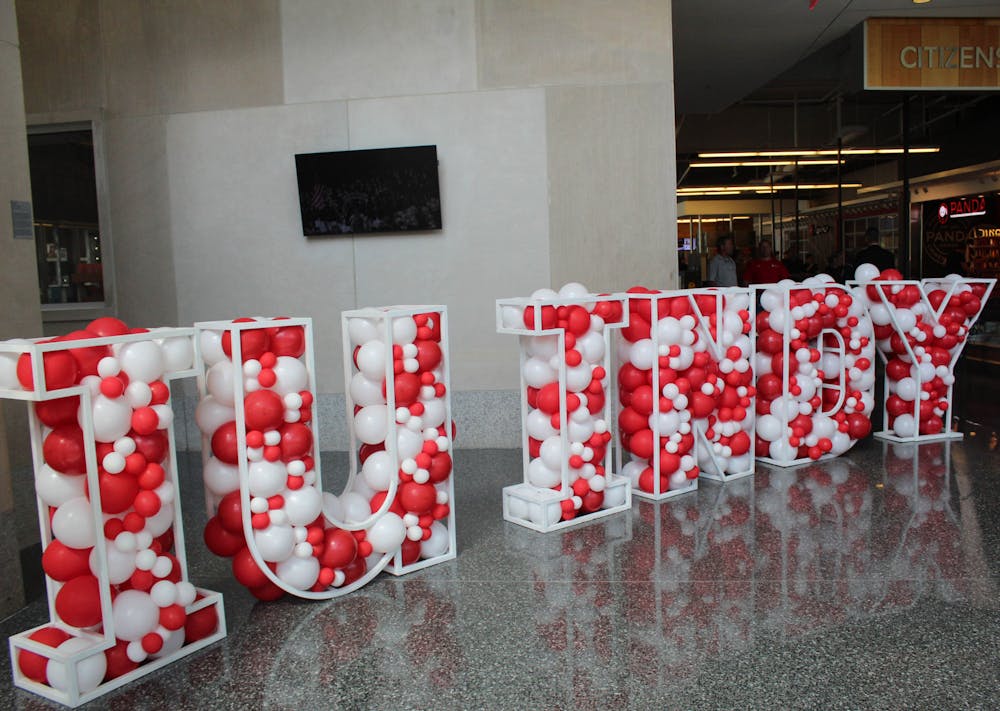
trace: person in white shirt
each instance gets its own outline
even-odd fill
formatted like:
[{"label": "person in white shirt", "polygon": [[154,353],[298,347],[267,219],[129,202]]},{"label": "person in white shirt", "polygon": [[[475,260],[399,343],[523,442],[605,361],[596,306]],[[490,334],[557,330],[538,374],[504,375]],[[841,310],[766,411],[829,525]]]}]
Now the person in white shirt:
[{"label": "person in white shirt", "polygon": [[721,237],[718,242],[718,254],[709,261],[708,276],[705,286],[731,287],[738,286],[737,268],[735,261],[732,256],[734,249],[734,244],[732,236],[727,235]]}]

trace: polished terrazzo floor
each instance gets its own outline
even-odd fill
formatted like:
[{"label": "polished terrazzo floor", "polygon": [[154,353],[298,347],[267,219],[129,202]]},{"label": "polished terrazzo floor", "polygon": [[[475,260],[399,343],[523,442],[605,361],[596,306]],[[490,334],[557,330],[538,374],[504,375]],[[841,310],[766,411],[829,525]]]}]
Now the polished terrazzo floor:
[{"label": "polished terrazzo floor", "polygon": [[[348,598],[321,604],[286,600],[258,605],[229,575],[226,563],[208,554],[199,538],[203,519],[195,454],[182,459],[191,576],[196,583],[225,593],[229,639],[92,704],[111,709],[239,708],[316,709],[488,708],[577,709],[605,708],[996,708],[1000,703],[1000,462],[988,427],[959,443],[899,446],[868,440],[841,459],[789,470],[760,467],[756,477],[720,485],[704,482],[696,494],[660,504],[636,502],[630,514],[543,536],[500,519],[500,489],[518,478],[520,454],[510,450],[458,451],[459,558],[404,578],[384,576]],[[47,708],[46,702],[12,687],[5,672],[0,675],[0,708]],[[5,636],[45,621],[45,607],[39,600],[2,624]],[[344,468],[344,455],[327,455],[326,475]],[[6,650],[0,668],[9,669]]]}]

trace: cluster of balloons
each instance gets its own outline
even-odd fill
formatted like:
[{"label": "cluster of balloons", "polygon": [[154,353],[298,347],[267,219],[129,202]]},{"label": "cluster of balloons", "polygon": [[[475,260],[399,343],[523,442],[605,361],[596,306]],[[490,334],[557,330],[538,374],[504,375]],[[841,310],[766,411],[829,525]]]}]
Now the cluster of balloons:
[{"label": "cluster of balloons", "polygon": [[[690,488],[702,468],[715,475],[743,473],[752,469],[752,402],[755,392],[750,358],[752,351],[749,295],[745,290],[709,291],[688,295],[670,295],[636,286],[628,290],[629,323],[620,342],[619,397],[622,407],[618,420],[622,448],[632,457],[621,473],[629,478],[634,489],[654,495]],[[706,447],[697,442],[703,436]]]},{"label": "cluster of balloons", "polygon": [[[530,295],[535,304],[523,307],[505,306],[501,314],[506,327],[520,329],[562,331],[562,336],[553,333],[521,336],[525,355],[522,371],[527,407],[525,418],[529,455],[527,481],[531,486],[560,492],[559,516],[551,517],[549,512],[512,497],[509,503],[513,515],[547,526],[552,518],[565,521],[624,503],[623,487],[607,488],[606,456],[612,436],[607,420],[606,324],[621,322],[623,309],[620,301],[594,299],[585,286],[570,282],[559,290],[541,289]],[[568,475],[564,489],[564,468]]]},{"label": "cluster of balloons", "polygon": [[[355,404],[354,429],[363,444],[360,454],[363,469],[343,495],[324,494],[318,487],[312,422],[314,399],[310,374],[302,359],[307,346],[302,325],[282,325],[282,319],[266,319],[239,332],[241,364],[234,362],[231,331],[201,331],[201,350],[206,367],[206,393],[195,412],[198,426],[211,441],[211,453],[204,466],[204,480],[217,511],[203,532],[207,547],[218,556],[232,557],[233,575],[260,600],[275,600],[290,591],[321,591],[348,585],[360,579],[378,560],[402,550],[404,563],[445,553],[450,543],[449,531],[439,522],[450,513],[446,482],[451,473],[450,440],[444,427],[446,390],[443,384],[440,320],[436,312],[392,321],[393,341],[386,343],[372,319],[352,319],[349,324],[356,370],[348,389]],[[248,469],[249,516],[246,528],[240,486],[240,464]],[[389,412],[385,390],[387,368],[393,369],[396,410]],[[398,425],[396,445],[399,463],[385,449],[393,415]],[[257,565],[250,543],[280,585]],[[242,408],[243,432],[238,431],[236,407]],[[237,378],[242,379],[243,402],[237,402]],[[360,524],[355,531],[340,527],[336,523]],[[242,437],[246,446],[244,463],[239,445]]]},{"label": "cluster of balloons", "polygon": [[886,397],[887,427],[900,437],[940,434],[948,428],[943,418],[948,411],[951,386],[954,382],[953,366],[963,348],[969,330],[982,310],[987,283],[966,283],[956,274],[940,280],[925,280],[921,283],[902,283],[902,274],[894,269],[882,271],[870,264],[863,264],[856,269],[855,279],[863,284],[854,288],[855,299],[866,305],[873,323],[876,345],[886,362]]},{"label": "cluster of balloons", "polygon": [[817,275],[800,283],[784,280],[762,292],[756,320],[757,337],[755,363],[757,390],[756,454],[781,462],[841,455],[872,431],[870,416],[874,405],[875,351],[872,323],[867,315],[864,303],[826,275]]},{"label": "cluster of balloons", "polygon": [[[40,384],[48,391],[81,385],[90,393],[86,400],[78,395],[36,402],[33,407],[43,430],[42,463],[35,473],[36,494],[48,509],[52,539],[43,552],[42,566],[51,583],[57,587],[53,607],[62,625],[98,634],[112,621],[117,644],[108,651],[88,657],[77,665],[78,687],[82,694],[133,670],[146,661],[162,657],[213,633],[219,622],[214,606],[189,615],[186,610],[198,596],[173,552],[175,484],[170,474],[168,429],[173,417],[165,374],[191,369],[194,352],[191,339],[143,329],[132,329],[118,319],[107,317],[92,321],[85,329],[42,342],[66,342],[66,348],[43,354],[44,384],[35,383],[31,354],[0,354],[0,389],[35,391]],[[30,679],[66,692],[70,671],[61,663],[22,649],[18,655],[19,670]],[[70,654],[96,645],[91,638],[72,635],[57,627],[44,627],[29,638]],[[90,491],[83,424],[92,423],[99,491]],[[93,339],[148,333],[150,338],[109,345],[92,343]],[[105,618],[101,603],[101,579],[107,575],[113,621]],[[97,519],[91,502],[98,500],[101,514]]]}]

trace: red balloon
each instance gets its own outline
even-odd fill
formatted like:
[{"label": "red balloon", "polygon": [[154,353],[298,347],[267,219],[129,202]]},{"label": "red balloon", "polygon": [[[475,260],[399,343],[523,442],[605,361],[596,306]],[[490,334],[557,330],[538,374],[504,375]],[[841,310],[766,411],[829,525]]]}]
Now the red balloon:
[{"label": "red balloon", "polygon": [[264,431],[278,429],[284,421],[284,404],[281,397],[276,393],[270,390],[258,390],[247,395],[244,400],[244,405],[247,430],[257,430]]},{"label": "red balloon", "polygon": [[142,455],[148,463],[160,463],[165,459],[169,449],[169,441],[165,430],[157,430],[151,433],[143,435],[135,432],[129,433],[136,445],[136,451]]},{"label": "red balloon", "polygon": [[287,356],[295,358],[302,356],[305,350],[304,329],[300,326],[287,326],[275,330],[271,337],[270,349],[277,356]]},{"label": "red balloon", "polygon": [[451,473],[453,465],[449,452],[440,452],[432,456],[430,468],[429,467],[430,482],[435,484],[445,481]]},{"label": "red balloon", "polygon": [[758,379],[757,386],[758,396],[768,400],[774,400],[782,395],[782,381],[780,377],[772,373],[763,375]]},{"label": "red balloon", "polygon": [[107,681],[119,677],[132,671],[138,667],[137,663],[132,661],[127,655],[127,649],[129,642],[122,640],[117,640],[116,645],[110,649],[105,651],[105,655],[107,664],[107,670],[104,679]]},{"label": "red balloon", "polygon": [[419,559],[421,547],[421,542],[408,539],[404,539],[400,549],[403,565],[409,565],[415,562]]},{"label": "red balloon", "polygon": [[729,445],[733,455],[736,456],[742,455],[748,452],[751,444],[749,436],[746,432],[740,431],[733,435],[730,440]]},{"label": "red balloon", "polygon": [[[374,513],[380,510],[388,495],[388,491],[381,491],[375,493],[369,503],[371,512]],[[406,512],[401,505],[399,497],[395,497],[387,510],[401,517],[405,515]]]},{"label": "red balloon", "polygon": [[872,425],[870,419],[866,416],[860,413],[853,413],[847,416],[848,428],[848,433],[851,438],[856,439],[861,439],[868,436],[872,429]]},{"label": "red balloon", "polygon": [[55,607],[58,615],[66,624],[76,627],[84,628],[99,624],[102,618],[101,611],[99,583],[96,577],[89,574],[85,574],[72,579],[64,584],[56,595]]},{"label": "red balloon", "polygon": [[[395,405],[398,407],[408,407],[416,401],[419,395],[421,387],[420,377],[413,373],[402,372],[394,376]],[[383,396],[385,393],[385,382],[383,382]]]},{"label": "red balloon", "polygon": [[213,454],[219,459],[225,463],[233,465],[238,464],[238,454],[236,425],[235,421],[231,421],[219,427],[213,434],[211,438],[211,446]]},{"label": "red balloon", "polygon": [[630,435],[644,428],[648,428],[648,417],[642,416],[629,406],[622,409],[619,415],[619,425],[622,431]]},{"label": "red balloon", "polygon": [[349,565],[357,556],[357,541],[350,532],[337,528],[330,528],[325,531],[323,547],[319,559],[322,566],[334,569],[342,569]]},{"label": "red balloon", "polygon": [[224,496],[220,501],[217,511],[217,517],[219,521],[226,530],[232,534],[236,534],[242,537],[243,533],[242,510],[240,495],[240,491],[234,491]]},{"label": "red balloon", "polygon": [[207,547],[213,554],[222,557],[231,557],[240,551],[246,544],[243,536],[229,531],[222,523],[218,516],[213,516],[207,523],[203,533],[204,540]]},{"label": "red balloon", "polygon": [[[77,362],[68,351],[54,351],[43,354],[43,371],[46,389],[51,390],[72,386],[76,381],[78,370]],[[31,356],[24,352],[18,359],[16,369],[17,379],[26,390],[34,390]]]},{"label": "red balloon", "polygon": [[274,583],[269,581],[265,585],[255,588],[250,589],[250,593],[259,600],[267,602],[273,601],[279,599],[285,595],[285,591]]},{"label": "red balloon", "polygon": [[769,328],[758,333],[757,344],[757,349],[762,352],[770,354],[775,354],[783,351],[783,347],[784,343],[782,335],[773,329]]},{"label": "red balloon", "polygon": [[415,482],[409,482],[401,485],[399,493],[401,504],[406,511],[421,515],[430,513],[436,503],[437,491],[432,483],[419,484]]},{"label": "red balloon", "polygon": [[[241,345],[241,356],[243,361],[258,359],[269,349],[270,337],[266,328],[255,329],[242,331],[240,339]],[[228,330],[223,332],[221,343],[222,349],[227,356],[232,357],[232,334]],[[254,322],[251,318],[234,319],[234,323]]]},{"label": "red balloon", "polygon": [[129,327],[122,321],[113,317],[101,317],[90,322],[85,329],[94,337],[106,337],[123,335],[129,333]]},{"label": "red balloon", "polygon": [[629,440],[629,448],[632,453],[641,458],[648,459],[652,456],[654,449],[654,438],[651,429],[640,429],[632,434]]},{"label": "red balloon", "polygon": [[536,402],[538,409],[548,415],[552,415],[559,412],[559,405],[560,397],[559,382],[551,383],[544,386],[537,391]]},{"label": "red balloon", "polygon": [[584,307],[577,305],[568,306],[567,317],[567,330],[577,338],[587,333],[590,328],[590,315]]},{"label": "red balloon", "polygon": [[646,379],[644,371],[640,370],[630,363],[625,363],[620,368],[618,374],[618,381],[621,389],[627,391],[631,391],[640,386],[646,384]]},{"label": "red balloon", "polygon": [[184,627],[185,629],[185,643],[189,644],[205,638],[213,634],[218,629],[218,613],[215,606],[213,605],[201,609],[187,616]]},{"label": "red balloon", "polygon": [[442,352],[440,347],[436,342],[429,340],[419,340],[415,342],[418,351],[416,357],[420,371],[429,371],[434,369],[441,363],[442,357]]},{"label": "red balloon", "polygon": [[[652,467],[648,467],[639,475],[638,484],[640,489],[648,493],[654,493],[654,471]],[[668,490],[669,484],[667,476],[662,473],[659,477],[659,493],[663,493]]]},{"label": "red balloon", "polygon": [[634,390],[630,401],[630,406],[638,414],[647,418],[653,412],[654,404],[654,393],[652,388],[648,385],[641,385]]},{"label": "red balloon", "polygon": [[82,549],[71,548],[54,538],[51,543],[47,546],[42,556],[42,566],[46,575],[59,582],[65,582],[77,577],[90,573],[89,558],[92,548]]},{"label": "red balloon", "polygon": [[[555,308],[551,306],[541,306],[541,328],[546,329],[556,328],[557,323],[557,313]],[[523,320],[526,327],[533,330],[535,329],[535,306],[526,306],[523,316]]]},{"label": "red balloon", "polygon": [[[69,352],[77,362],[78,368],[78,376],[81,378],[85,376],[98,374],[97,365],[102,358],[112,355],[111,346],[86,346],[77,348],[70,348]],[[85,330],[78,330],[61,337],[57,340],[65,341],[81,340],[95,338],[94,334]]]},{"label": "red balloon", "polygon": [[80,403],[79,395],[34,403],[35,411],[40,421],[47,426],[52,428],[68,424],[77,424],[77,420]]},{"label": "red balloon", "polygon": [[[48,683],[46,675],[48,659],[33,652],[22,650],[18,652],[18,665],[22,673],[27,677],[37,682],[44,684]],[[47,627],[34,632],[27,638],[40,643],[55,648],[70,638],[69,634],[56,627]]]},{"label": "red balloon", "polygon": [[898,358],[891,358],[886,364],[886,372],[890,379],[897,381],[909,376],[911,365]]},{"label": "red balloon", "polygon": [[270,582],[266,574],[258,567],[251,554],[248,548],[244,547],[234,555],[232,562],[232,568],[234,576],[243,585],[251,589],[261,587]]},{"label": "red balloon", "polygon": [[367,566],[365,558],[359,555],[350,563],[342,569],[345,575],[345,586],[361,578],[367,570]]},{"label": "red balloon", "polygon": [[284,424],[280,429],[281,437],[280,447],[283,460],[288,461],[300,458],[308,453],[312,446],[312,432],[309,427],[300,422]]},{"label": "red balloon", "polygon": [[377,444],[362,444],[359,450],[359,459],[362,466],[370,455],[378,451],[385,451],[385,442]]},{"label": "red balloon", "polygon": [[690,404],[692,416],[697,419],[705,418],[715,410],[715,399],[705,394],[699,390],[690,393]]},{"label": "red balloon", "polygon": [[111,474],[102,470],[99,475],[99,481],[102,509],[105,513],[114,514],[121,513],[132,506],[139,491],[139,486],[135,477],[123,472],[119,474]]},{"label": "red balloon", "polygon": [[155,410],[150,407],[142,407],[137,409],[132,413],[131,422],[132,429],[139,435],[150,435],[158,429],[159,423],[159,419]]},{"label": "red balloon", "polygon": [[63,425],[52,430],[46,437],[43,443],[43,456],[47,464],[57,471],[66,474],[86,474],[86,462],[82,429],[77,425]]}]

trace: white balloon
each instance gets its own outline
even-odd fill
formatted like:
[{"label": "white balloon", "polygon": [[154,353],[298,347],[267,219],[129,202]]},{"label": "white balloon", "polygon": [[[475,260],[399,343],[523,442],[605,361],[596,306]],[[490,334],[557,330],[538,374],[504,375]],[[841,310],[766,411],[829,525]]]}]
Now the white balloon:
[{"label": "white balloon", "polygon": [[200,333],[200,351],[202,360],[210,367],[219,362],[227,359],[221,344],[221,332],[209,330],[205,330]]},{"label": "white balloon", "polygon": [[374,491],[384,491],[388,490],[393,480],[399,472],[393,457],[387,451],[378,451],[369,455],[362,466],[361,476]]},{"label": "white balloon", "polygon": [[219,498],[239,489],[239,467],[225,463],[211,455],[203,470],[203,477],[205,485],[211,493]]},{"label": "white balloon", "polygon": [[430,537],[421,543],[420,550],[420,557],[424,559],[433,558],[447,553],[450,546],[450,537],[447,527],[436,521],[431,524],[430,531]]},{"label": "white balloon", "polygon": [[564,456],[561,445],[561,440],[558,434],[545,439],[540,446],[540,459],[548,469],[557,471],[561,469],[561,464],[563,460]]},{"label": "white balloon", "polygon": [[354,492],[348,492],[338,497],[343,511],[344,522],[351,523],[357,523],[365,520],[371,516],[370,502],[361,495]]},{"label": "white balloon", "polygon": [[323,514],[329,524],[333,525],[337,522],[344,522],[344,508],[339,498],[335,495],[329,492],[324,492],[322,496],[323,504]]},{"label": "white balloon", "polygon": [[895,434],[901,437],[911,437],[917,435],[917,424],[912,414],[900,414],[895,419],[893,425],[893,430]]},{"label": "white balloon", "polygon": [[370,340],[360,347],[357,353],[356,359],[359,369],[365,376],[371,380],[378,381],[384,380],[386,369],[386,346],[381,341],[375,340]]},{"label": "white balloon", "polygon": [[206,386],[208,391],[219,404],[226,406],[233,407],[235,402],[235,385],[236,367],[228,360],[222,360],[211,366],[206,374]]},{"label": "white balloon", "polygon": [[377,326],[372,320],[365,318],[351,318],[348,322],[348,331],[351,341],[355,344],[360,346],[379,338],[379,332]]},{"label": "white balloon", "polygon": [[855,281],[868,282],[873,280],[878,277],[881,273],[878,267],[870,263],[865,263],[858,266],[855,271]]},{"label": "white balloon", "polygon": [[573,442],[586,442],[594,434],[595,428],[593,417],[588,417],[582,421],[579,421],[575,418],[570,418],[568,425],[568,432],[569,440]]},{"label": "white balloon", "polygon": [[35,485],[36,493],[47,506],[58,507],[72,499],[84,496],[86,485],[86,475],[65,475],[55,470],[47,464],[43,464],[35,474]]},{"label": "white balloon", "polygon": [[593,364],[599,363],[604,357],[606,350],[606,345],[604,336],[595,331],[589,331],[576,340],[576,348],[581,354],[586,362]]},{"label": "white balloon", "polygon": [[589,363],[582,363],[575,367],[568,367],[566,371],[566,386],[568,391],[576,393],[581,392],[589,386],[593,379],[593,372]]},{"label": "white balloon", "polygon": [[235,408],[229,405],[222,404],[211,395],[206,395],[198,404],[195,411],[195,420],[201,432],[210,437],[222,425],[235,420]]},{"label": "white balloon", "polygon": [[149,594],[136,590],[124,590],[118,594],[112,604],[112,614],[115,636],[126,641],[140,641],[144,635],[154,631],[159,623],[159,609]]},{"label": "white balloon", "polygon": [[559,288],[558,296],[562,298],[575,298],[577,299],[589,296],[589,292],[586,286],[577,282],[570,282]]},{"label": "white balloon", "polygon": [[913,378],[907,377],[899,380],[896,384],[896,392],[901,399],[911,401],[915,400],[919,393],[920,389],[916,381]]},{"label": "white balloon", "polygon": [[186,370],[192,367],[194,356],[193,342],[188,338],[182,337],[164,339],[161,346],[164,362],[165,372],[174,372]]},{"label": "white balloon", "polygon": [[362,408],[354,417],[355,432],[359,440],[367,444],[378,444],[385,441],[387,435],[389,423],[389,414],[386,405],[370,405]]},{"label": "white balloon", "polygon": [[421,452],[423,445],[423,439],[420,434],[405,428],[399,428],[397,431],[397,454],[400,460],[414,457]]},{"label": "white balloon", "polygon": [[299,590],[307,590],[315,584],[319,576],[320,566],[318,559],[311,555],[305,558],[294,556],[278,563],[276,567],[276,574],[282,581]]},{"label": "white balloon", "polygon": [[416,340],[417,332],[417,327],[413,318],[409,316],[392,319],[391,329],[392,331],[393,343],[401,345],[412,343]]},{"label": "white balloon", "polygon": [[16,374],[16,365],[20,355],[11,353],[0,353],[0,389],[17,390],[22,389]]},{"label": "white balloon", "polygon": [[254,533],[254,541],[262,559],[268,562],[278,562],[283,561],[290,557],[293,553],[296,542],[293,529],[288,525],[276,525],[272,524],[263,529],[257,529]]},{"label": "white balloon", "polygon": [[163,502],[156,514],[145,519],[145,526],[144,531],[154,537],[158,537],[167,531],[173,524],[174,512],[174,508],[172,503]]},{"label": "white balloon", "polygon": [[540,440],[544,440],[552,435],[556,434],[556,430],[551,426],[551,417],[538,409],[530,411],[526,419],[526,429],[530,437]]},{"label": "white balloon", "polygon": [[385,404],[386,400],[382,393],[382,381],[369,380],[363,373],[357,372],[352,377],[349,388],[349,393],[354,404],[364,407],[370,405]]},{"label": "white balloon", "polygon": [[[96,649],[97,644],[83,637],[72,637],[58,645],[57,649],[64,654],[71,655],[88,649],[95,648],[94,654],[81,660],[76,666],[77,686],[79,693],[86,694],[96,689],[103,680],[107,670],[107,660],[104,652]],[[65,692],[69,690],[69,671],[64,663],[54,659],[49,661],[46,667],[46,675],[49,685],[55,689]]]},{"label": "white balloon", "polygon": [[284,490],[287,480],[287,467],[280,461],[273,462],[263,459],[250,463],[248,471],[248,482],[251,495],[267,498],[280,493]]},{"label": "white balloon", "polygon": [[917,320],[915,315],[911,309],[896,309],[895,313],[897,324],[900,329],[905,332],[911,331],[916,325]]},{"label": "white balloon", "polygon": [[376,521],[367,531],[367,539],[376,553],[389,553],[398,550],[406,536],[406,527],[402,519],[394,513],[387,512]]},{"label": "white balloon", "polygon": [[875,325],[884,326],[891,323],[891,317],[889,309],[885,304],[879,303],[875,303],[870,306],[868,311],[871,320]]},{"label": "white balloon", "polygon": [[323,503],[322,496],[319,490],[312,486],[304,486],[296,490],[287,491],[284,495],[285,509],[289,522],[294,526],[305,526],[313,522],[321,514]]},{"label": "white balloon", "polygon": [[[131,428],[131,421],[132,409],[123,398],[110,399],[103,395],[98,395],[92,402],[92,418],[95,439],[100,442],[107,442],[112,443],[127,434]],[[80,417],[84,414],[81,408]]]},{"label": "white balloon", "polygon": [[627,496],[627,488],[623,486],[616,486],[614,487],[605,489],[605,493],[604,500],[601,507],[605,509],[613,508],[624,504]]},{"label": "white balloon", "polygon": [[657,361],[658,355],[651,338],[637,340],[631,347],[629,354],[629,360],[635,367],[641,370],[650,370]]},{"label": "white balloon", "polygon": [[792,461],[797,456],[797,449],[790,444],[787,439],[783,438],[771,443],[769,451],[769,457],[777,461]]},{"label": "white balloon", "polygon": [[762,439],[773,443],[781,437],[783,428],[782,422],[774,415],[766,414],[761,416],[757,420],[757,434]]},{"label": "white balloon", "polygon": [[276,377],[275,385],[270,388],[282,396],[292,393],[298,393],[307,389],[309,380],[308,373],[304,363],[300,359],[287,356],[279,356],[273,370]]},{"label": "white balloon", "polygon": [[163,375],[165,365],[163,352],[158,344],[153,341],[142,341],[123,345],[117,356],[122,369],[128,376],[130,380],[148,383],[155,381]]},{"label": "white balloon", "polygon": [[[105,541],[104,545],[107,553],[107,561],[109,581],[112,585],[120,584],[129,579],[136,569],[134,551],[121,551],[112,543]],[[96,545],[91,551],[89,558],[89,567],[95,577],[99,577],[99,565],[97,559]]]},{"label": "white balloon", "polygon": [[550,488],[558,484],[561,480],[561,474],[559,469],[552,469],[546,466],[545,462],[539,457],[530,461],[528,468],[528,480],[531,485],[541,488]]},{"label": "white balloon", "polygon": [[521,342],[529,356],[535,357],[547,361],[558,353],[558,336],[554,335],[544,335],[540,336],[520,336]]},{"label": "white balloon", "polygon": [[84,549],[93,546],[96,540],[95,524],[90,501],[81,496],[68,500],[57,508],[52,520],[51,528],[54,537],[70,548]]},{"label": "white balloon", "polygon": [[526,385],[531,387],[540,388],[547,384],[556,381],[558,377],[557,372],[549,365],[548,361],[535,357],[526,359],[523,368],[523,375]]},{"label": "white balloon", "polygon": [[424,406],[424,412],[422,418],[424,428],[441,426],[445,422],[446,412],[444,400],[436,398],[430,399],[421,399],[420,401]]},{"label": "white balloon", "polygon": [[185,631],[183,627],[180,629],[170,632],[164,640],[163,645],[159,652],[149,655],[151,659],[157,659],[165,657],[177,651],[183,646],[185,638]]}]

